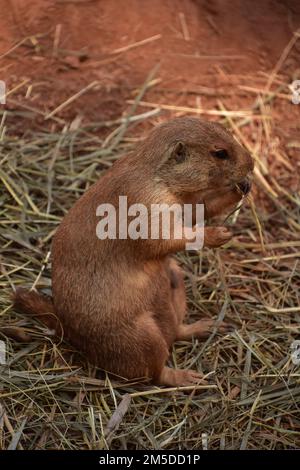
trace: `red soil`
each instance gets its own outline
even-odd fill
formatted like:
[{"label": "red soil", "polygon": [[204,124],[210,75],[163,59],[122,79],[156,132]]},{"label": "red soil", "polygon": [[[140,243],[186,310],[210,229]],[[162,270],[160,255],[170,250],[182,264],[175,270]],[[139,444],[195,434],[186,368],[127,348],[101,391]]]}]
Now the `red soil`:
[{"label": "red soil", "polygon": [[[63,109],[56,117],[70,120],[80,114],[84,122],[115,118],[128,108],[127,100],[134,97],[137,89],[143,84],[148,74],[156,64],[161,63],[156,76],[161,80],[145,95],[148,101],[195,107],[201,106],[208,109],[217,109],[219,99],[229,109],[247,109],[255,100],[257,94],[240,88],[244,86],[264,89],[269,75],[276,65],[283,51],[300,25],[300,4],[298,0],[234,0],[230,1],[212,0],[0,0],[0,55],[9,52],[0,60],[0,79],[5,80],[9,90],[28,78],[27,83],[8,97],[8,109],[16,108],[17,103],[36,108],[46,114],[95,80],[99,82],[98,86],[88,91]],[[295,138],[299,133],[299,116],[300,106],[293,105],[288,99],[278,100],[273,111],[273,118],[278,130],[277,136]],[[279,70],[273,85],[288,84],[295,78],[300,76],[300,41],[298,39]],[[150,42],[116,53],[115,50],[155,36]],[[14,50],[10,48],[27,37],[25,41]],[[39,118],[40,124],[45,125],[44,116]],[[150,109],[140,107],[139,112]],[[287,86],[282,92],[288,93]]]}]

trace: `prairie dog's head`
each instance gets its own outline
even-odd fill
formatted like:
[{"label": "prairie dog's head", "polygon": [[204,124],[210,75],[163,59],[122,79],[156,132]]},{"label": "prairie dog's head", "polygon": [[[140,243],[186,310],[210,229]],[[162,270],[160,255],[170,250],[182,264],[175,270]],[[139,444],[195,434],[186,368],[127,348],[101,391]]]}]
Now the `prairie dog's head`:
[{"label": "prairie dog's head", "polygon": [[248,151],[241,146],[227,129],[219,123],[203,121],[197,118],[185,117],[174,119],[158,126],[153,130],[143,144],[143,154],[154,170],[154,177],[156,181],[168,188],[171,193],[184,203],[204,203],[206,218],[221,214],[226,210],[235,206],[242,197],[248,193],[251,187],[251,177],[254,166],[253,160]]}]

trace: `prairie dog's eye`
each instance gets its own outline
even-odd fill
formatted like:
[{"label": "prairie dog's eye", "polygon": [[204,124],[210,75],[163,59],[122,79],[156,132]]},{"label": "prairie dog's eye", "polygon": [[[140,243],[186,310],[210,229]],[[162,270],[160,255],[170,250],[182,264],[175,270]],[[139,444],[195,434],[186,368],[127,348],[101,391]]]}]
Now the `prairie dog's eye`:
[{"label": "prairie dog's eye", "polygon": [[224,160],[229,158],[229,155],[226,149],[217,149],[212,151],[211,152],[212,156],[216,157],[217,158]]}]

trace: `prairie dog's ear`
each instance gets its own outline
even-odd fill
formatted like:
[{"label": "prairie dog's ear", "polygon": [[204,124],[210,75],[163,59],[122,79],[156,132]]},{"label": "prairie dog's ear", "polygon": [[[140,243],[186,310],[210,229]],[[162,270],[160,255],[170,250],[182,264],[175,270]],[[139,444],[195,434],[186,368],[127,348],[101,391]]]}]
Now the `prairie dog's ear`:
[{"label": "prairie dog's ear", "polygon": [[179,141],[175,143],[175,144],[172,148],[170,154],[170,159],[172,159],[176,161],[176,163],[183,163],[188,157],[188,149],[186,145],[183,142]]}]

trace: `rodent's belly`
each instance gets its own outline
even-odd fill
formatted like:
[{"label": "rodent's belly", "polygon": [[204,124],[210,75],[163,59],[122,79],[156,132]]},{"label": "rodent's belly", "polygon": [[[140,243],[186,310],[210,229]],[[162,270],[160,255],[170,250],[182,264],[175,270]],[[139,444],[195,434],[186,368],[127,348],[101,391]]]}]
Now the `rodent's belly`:
[{"label": "rodent's belly", "polygon": [[52,274],[52,288],[54,305],[58,316],[62,319],[66,317],[80,319],[77,317],[92,319],[107,319],[121,316],[128,318],[137,316],[146,311],[152,312],[156,314],[166,308],[170,300],[171,281],[164,263],[149,262],[140,267],[106,272],[99,271],[96,276],[75,268],[71,270],[57,269]]},{"label": "rodent's belly", "polygon": [[120,277],[120,272],[99,273],[94,277],[75,269],[69,270],[56,270],[53,274],[52,284],[53,292],[53,299],[56,313],[62,324],[65,334],[76,346],[81,347],[88,341],[95,342],[101,339],[106,345],[111,344],[118,340],[119,335],[127,331],[132,331],[140,316],[146,313],[153,318],[170,346],[174,340],[177,323],[171,300],[171,282],[165,263],[154,263],[150,262],[140,267],[128,269],[125,275]]}]

